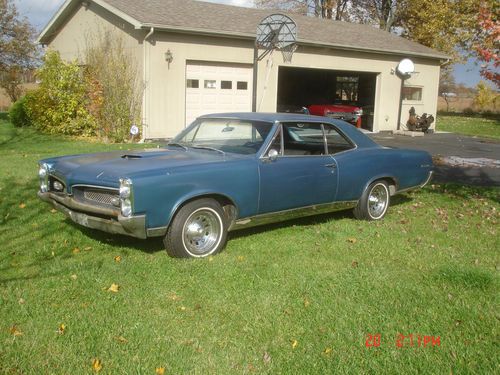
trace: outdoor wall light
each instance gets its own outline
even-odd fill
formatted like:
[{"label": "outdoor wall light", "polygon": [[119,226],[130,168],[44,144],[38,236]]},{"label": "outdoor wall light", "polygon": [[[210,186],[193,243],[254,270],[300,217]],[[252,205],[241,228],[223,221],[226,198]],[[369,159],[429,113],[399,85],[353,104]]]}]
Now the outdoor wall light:
[{"label": "outdoor wall light", "polygon": [[173,55],[169,48],[165,54],[165,59],[168,63],[168,67],[170,67],[170,63],[171,64],[173,60]]}]

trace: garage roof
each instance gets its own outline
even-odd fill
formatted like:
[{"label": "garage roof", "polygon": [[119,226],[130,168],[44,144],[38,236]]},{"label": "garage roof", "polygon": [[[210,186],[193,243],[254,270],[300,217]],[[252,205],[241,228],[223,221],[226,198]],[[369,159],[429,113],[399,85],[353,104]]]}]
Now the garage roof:
[{"label": "garage roof", "polygon": [[[145,28],[154,27],[158,29],[201,34],[220,35],[249,39],[255,38],[256,28],[259,22],[268,15],[272,14],[273,10],[240,7],[190,0],[151,0],[147,1],[127,0],[91,0],[97,4],[127,21],[137,28]],[[291,17],[296,21],[298,28],[298,43],[308,45],[326,46],[334,48],[410,56],[419,56],[440,59],[448,59],[445,54],[393,34],[368,25],[321,19],[293,14]],[[39,36],[38,41],[45,44],[49,43],[53,36],[75,7],[82,0],[67,0],[52,19]]]}]

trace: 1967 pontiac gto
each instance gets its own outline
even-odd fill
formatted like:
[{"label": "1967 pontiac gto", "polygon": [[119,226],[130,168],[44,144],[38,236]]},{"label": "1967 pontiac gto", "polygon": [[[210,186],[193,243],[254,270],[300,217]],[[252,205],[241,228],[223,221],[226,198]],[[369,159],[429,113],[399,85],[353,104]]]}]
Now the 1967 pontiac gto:
[{"label": "1967 pontiac gto", "polygon": [[48,202],[75,222],[89,228],[141,238],[162,236],[169,255],[176,257],[203,257],[220,252],[224,248],[228,231],[304,216],[352,208],[356,219],[379,220],[386,214],[392,195],[425,185],[431,178],[433,167],[431,156],[426,152],[381,147],[357,129],[345,122],[329,118],[295,114],[229,113],[201,116],[163,148],[140,151],[99,153],[58,157],[43,160],[39,162],[40,198]]}]

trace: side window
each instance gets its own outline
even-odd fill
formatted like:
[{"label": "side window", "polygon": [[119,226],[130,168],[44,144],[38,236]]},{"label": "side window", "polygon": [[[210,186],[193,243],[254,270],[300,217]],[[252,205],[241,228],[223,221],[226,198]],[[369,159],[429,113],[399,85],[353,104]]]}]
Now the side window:
[{"label": "side window", "polygon": [[320,155],[325,155],[325,147],[323,133],[322,124],[318,123],[288,123],[283,124],[284,134],[284,156],[297,156]]},{"label": "side window", "polygon": [[328,152],[329,154],[333,154],[344,151],[354,148],[354,146],[342,135],[338,131],[335,127],[329,124],[323,124],[324,128],[327,142]]}]

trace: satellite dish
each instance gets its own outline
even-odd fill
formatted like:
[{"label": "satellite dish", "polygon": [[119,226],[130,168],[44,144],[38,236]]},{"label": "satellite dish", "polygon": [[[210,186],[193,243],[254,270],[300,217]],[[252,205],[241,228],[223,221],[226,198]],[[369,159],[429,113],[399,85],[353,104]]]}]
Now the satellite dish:
[{"label": "satellite dish", "polygon": [[297,30],[297,24],[289,17],[282,14],[273,14],[264,18],[257,27],[256,43],[256,47],[265,49],[264,53],[257,59],[260,60],[265,56],[275,49],[280,49],[286,62],[290,62],[292,55],[296,48]]},{"label": "satellite dish", "polygon": [[402,76],[406,78],[410,78],[411,74],[415,72],[415,66],[411,59],[405,58],[400,61],[397,67],[397,72]]}]

